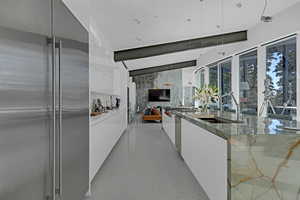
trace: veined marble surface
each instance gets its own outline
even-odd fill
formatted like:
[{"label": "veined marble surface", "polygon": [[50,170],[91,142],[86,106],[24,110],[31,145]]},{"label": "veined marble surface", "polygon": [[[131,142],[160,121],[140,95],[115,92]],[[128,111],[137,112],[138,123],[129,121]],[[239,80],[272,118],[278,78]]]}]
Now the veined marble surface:
[{"label": "veined marble surface", "polygon": [[[300,132],[293,130],[287,130],[283,127],[300,127],[298,123],[291,121],[281,120],[244,115],[243,118],[244,123],[232,124],[213,124],[193,117],[193,113],[188,113],[173,111],[174,114],[191,122],[227,140],[230,150],[228,155],[229,161],[228,163],[230,171],[228,184],[231,191],[231,200],[300,200]],[[225,113],[215,112],[213,114],[219,117],[230,119],[234,119],[234,114],[230,113]]]},{"label": "veined marble surface", "polygon": [[265,200],[300,200],[300,135],[264,135],[248,135],[232,136],[229,142],[231,146],[231,179],[230,183],[231,189],[231,200],[254,200],[258,199]]}]

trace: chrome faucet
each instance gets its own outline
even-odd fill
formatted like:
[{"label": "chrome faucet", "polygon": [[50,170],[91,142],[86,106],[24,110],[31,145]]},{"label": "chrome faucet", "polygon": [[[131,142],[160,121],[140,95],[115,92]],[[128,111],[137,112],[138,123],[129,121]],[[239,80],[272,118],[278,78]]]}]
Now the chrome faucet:
[{"label": "chrome faucet", "polygon": [[224,101],[222,101],[224,97],[230,96],[233,100],[236,106],[236,120],[239,121],[240,121],[240,105],[237,100],[233,94],[233,92],[232,92],[219,96],[220,108],[221,111],[223,111],[223,106],[222,108],[223,102]]}]

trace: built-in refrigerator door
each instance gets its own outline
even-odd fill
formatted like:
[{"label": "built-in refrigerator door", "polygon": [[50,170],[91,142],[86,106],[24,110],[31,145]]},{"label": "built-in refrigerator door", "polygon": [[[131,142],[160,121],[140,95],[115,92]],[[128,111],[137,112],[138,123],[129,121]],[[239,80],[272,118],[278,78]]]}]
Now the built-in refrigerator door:
[{"label": "built-in refrigerator door", "polygon": [[50,1],[46,0],[5,0],[0,2],[0,200],[38,200],[51,199],[52,189],[52,163],[51,148],[54,146],[51,140],[53,131],[52,129],[51,102],[52,65],[51,60],[51,43],[48,43],[51,35],[51,8]]},{"label": "built-in refrigerator door", "polygon": [[89,187],[89,75],[88,32],[71,13],[61,0],[56,0],[54,6],[54,34],[56,38],[57,46],[57,64],[57,77],[60,77],[57,83],[58,101],[61,105],[59,109],[58,116],[59,121],[58,128],[60,148],[58,152],[59,161],[57,162],[59,170],[57,176],[57,190],[62,199],[67,200],[82,200]]}]

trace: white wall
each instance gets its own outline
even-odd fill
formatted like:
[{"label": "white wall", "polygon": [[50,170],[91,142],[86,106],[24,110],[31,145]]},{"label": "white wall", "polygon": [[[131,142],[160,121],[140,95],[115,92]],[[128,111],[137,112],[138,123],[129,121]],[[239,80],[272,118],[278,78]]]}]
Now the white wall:
[{"label": "white wall", "polygon": [[95,0],[63,0],[65,3],[73,13],[89,31],[89,35],[90,83],[90,92],[101,93],[120,96],[121,99],[120,108],[106,115],[101,116],[98,118],[90,118],[90,183],[118,140],[123,132],[127,127],[127,89],[129,76],[128,72],[121,63],[115,63],[113,59],[113,51],[111,48],[110,43],[103,34],[95,16],[94,10],[92,7]]},{"label": "white wall", "polygon": [[136,85],[133,81],[132,77],[129,78],[129,84],[128,82],[129,88],[129,99],[131,107],[131,109],[130,107],[131,111],[135,113],[136,111]]},{"label": "white wall", "polygon": [[195,80],[194,71],[194,67],[191,67],[187,68],[183,68],[182,71],[182,77],[183,87],[188,87],[195,86]]},{"label": "white wall", "polygon": [[184,106],[188,106],[189,107],[193,105],[194,104],[193,95],[193,87],[196,86],[195,81],[194,67],[190,67],[188,68],[183,68],[182,71],[182,76],[183,94],[183,99],[182,101]]},{"label": "white wall", "polygon": [[89,22],[90,16],[89,12],[90,6],[90,0],[62,0],[73,13],[85,27],[87,29],[89,29]]}]

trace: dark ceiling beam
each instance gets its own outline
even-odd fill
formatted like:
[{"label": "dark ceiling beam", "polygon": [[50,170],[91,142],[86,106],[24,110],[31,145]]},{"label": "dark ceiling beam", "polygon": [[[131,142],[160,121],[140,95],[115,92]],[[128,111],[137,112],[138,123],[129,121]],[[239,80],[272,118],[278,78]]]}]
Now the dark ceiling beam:
[{"label": "dark ceiling beam", "polygon": [[214,46],[231,43],[245,41],[247,40],[247,31],[238,31],[240,32],[235,32],[218,35],[211,36],[200,38],[193,39],[174,42],[155,45],[136,48],[117,51],[114,52],[114,61],[120,61],[136,59],[154,56],[183,51]]},{"label": "dark ceiling beam", "polygon": [[134,70],[130,70],[129,73],[130,76],[136,76],[141,75],[148,74],[152,73],[165,71],[178,69],[190,67],[196,66],[197,62],[196,60],[190,60],[192,61],[188,61],[182,62],[169,64],[153,67],[146,68],[142,69]]}]

